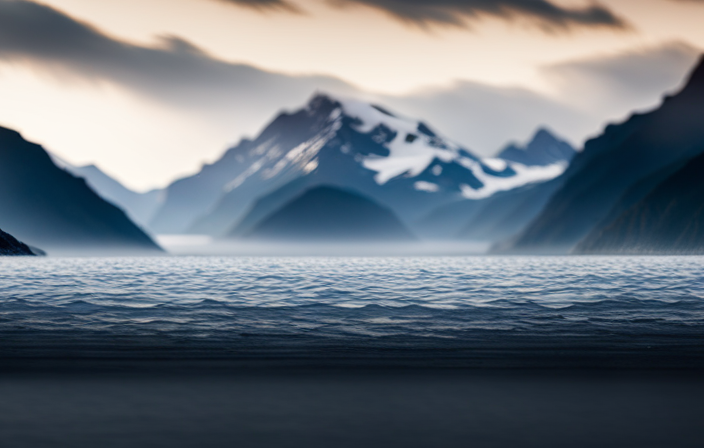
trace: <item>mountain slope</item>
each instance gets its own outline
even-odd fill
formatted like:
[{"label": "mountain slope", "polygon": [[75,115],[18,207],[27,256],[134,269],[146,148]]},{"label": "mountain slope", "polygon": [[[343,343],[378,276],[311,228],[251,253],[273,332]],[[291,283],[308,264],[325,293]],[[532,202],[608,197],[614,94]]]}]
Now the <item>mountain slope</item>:
[{"label": "mountain slope", "polygon": [[11,235],[5,232],[0,229],[0,256],[19,255],[34,255],[31,249],[25,244],[19,241]]},{"label": "mountain slope", "polygon": [[163,203],[156,211],[149,224],[149,228],[159,234],[170,234],[185,233],[193,223],[195,219],[207,213],[217,202],[232,181],[242,174],[247,168],[244,158],[251,144],[249,140],[243,140],[236,146],[228,150],[216,163],[204,166],[197,174],[177,180],[165,189]]},{"label": "mountain slope", "polygon": [[129,189],[94,165],[75,167],[55,157],[51,157],[55,163],[68,171],[75,176],[84,178],[89,186],[100,196],[107,201],[123,209],[133,221],[144,228],[148,227],[149,222],[161,204],[162,190],[157,189],[144,193],[139,193]]},{"label": "mountain slope", "polygon": [[543,211],[516,240],[508,243],[499,249],[517,252],[569,252],[581,240],[594,229],[609,225],[608,219],[614,215],[610,211],[618,204],[623,209],[627,209],[648,193],[653,185],[647,183],[637,190],[632,187],[650,178],[664,168],[698,155],[703,149],[701,145],[704,140],[704,60],[694,71],[684,89],[675,96],[666,98],[660,108],[647,114],[635,115],[621,125],[609,125],[602,135],[586,143],[584,151],[577,155],[564,175],[564,184],[553,197]]},{"label": "mountain slope", "polygon": [[[497,193],[488,198],[480,200],[464,199],[437,207],[411,227],[420,234],[433,239],[463,239],[488,242],[495,242],[511,236],[519,232],[538,215],[549,199],[562,183],[556,179],[533,184]],[[526,146],[510,145],[498,155],[501,159],[532,166],[567,165],[577,152],[567,143],[560,140],[545,129],[539,129]]]},{"label": "mountain slope", "polygon": [[484,202],[482,206],[457,234],[458,238],[475,241],[496,242],[514,236],[523,230],[543,209],[552,196],[562,185],[562,180],[559,178],[535,185],[529,185],[523,188],[498,194]]},{"label": "mountain slope", "polygon": [[[591,235],[579,244],[576,251],[580,253],[649,254],[673,254],[704,253],[704,177],[704,154],[693,159],[682,168],[657,186],[645,197],[603,229]],[[704,152],[704,141],[700,150]]]},{"label": "mountain slope", "polygon": [[85,180],[74,176],[55,165],[46,151],[38,145],[27,142],[17,132],[4,128],[0,129],[0,227],[28,244],[40,247],[52,253],[65,251],[87,253],[114,253],[161,252],[160,248],[118,208],[102,199],[86,184]]},{"label": "mountain slope", "polygon": [[271,214],[265,217],[243,236],[247,238],[262,240],[277,240],[335,242],[383,241],[409,241],[415,239],[392,211],[377,204],[362,195],[330,186],[319,186],[306,191]]},{"label": "mountain slope", "polygon": [[[391,209],[405,222],[412,222],[438,206],[465,198],[481,200],[500,192],[551,179],[564,172],[565,164],[557,163],[544,166],[530,166],[498,159],[483,159],[438,134],[422,122],[401,117],[380,107],[357,101],[317,95],[303,109],[290,113],[281,113],[254,141],[247,141],[228,151],[221,160],[203,169],[199,174],[179,181],[167,189],[166,203],[151,225],[159,232],[183,230],[185,225],[189,232],[221,236],[226,234],[244,218],[256,201],[289,184],[289,191],[274,196],[281,198],[270,209],[275,209],[305,190],[319,185],[330,185],[356,191]],[[179,226],[168,225],[177,221]]]}]

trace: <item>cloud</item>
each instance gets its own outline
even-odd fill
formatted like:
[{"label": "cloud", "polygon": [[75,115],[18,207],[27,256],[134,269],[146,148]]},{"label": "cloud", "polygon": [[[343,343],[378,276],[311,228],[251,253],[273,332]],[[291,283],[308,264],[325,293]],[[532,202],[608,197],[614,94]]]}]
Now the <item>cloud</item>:
[{"label": "cloud", "polygon": [[556,101],[526,89],[488,86],[480,83],[463,81],[449,87],[426,89],[413,94],[400,97],[386,96],[378,99],[381,103],[404,113],[424,120],[437,130],[463,143],[476,152],[483,155],[494,155],[511,140],[528,138],[540,127],[548,127],[579,146],[584,136],[595,131],[600,124],[599,119],[574,109],[569,105]]},{"label": "cloud", "polygon": [[598,133],[608,120],[621,120],[634,111],[647,109],[657,106],[665,94],[681,87],[692,68],[698,61],[701,50],[683,42],[670,42],[663,45],[603,56],[576,60],[543,67],[541,73],[557,90],[552,98],[519,88],[494,87],[472,82],[458,82],[447,88],[434,88],[401,97],[386,96],[378,100],[407,114],[425,119],[439,130],[483,154],[492,154],[510,138],[527,138],[539,126],[548,127],[577,145],[581,144],[586,136]]},{"label": "cloud", "polygon": [[302,10],[297,6],[285,0],[216,0],[224,3],[251,8],[259,10],[281,10],[298,13]]},{"label": "cloud", "polygon": [[369,95],[338,79],[324,76],[290,76],[268,72],[246,65],[229,63],[212,57],[183,39],[173,36],[162,37],[159,44],[151,47],[131,44],[109,37],[96,28],[76,20],[55,9],[24,0],[0,0],[0,60],[28,65],[41,72],[97,83],[111,83],[137,92],[142,96],[219,121],[231,128],[233,140],[243,132],[251,133],[269,120],[279,109],[299,107],[317,90],[338,94],[374,99],[441,125],[444,132],[482,152],[494,152],[510,137],[529,135],[537,126],[554,122],[557,128],[569,128],[580,119],[565,106],[523,90],[494,88],[467,82],[458,83],[450,89],[432,89],[404,97]]},{"label": "cloud", "polygon": [[[510,20],[521,18],[527,19],[547,31],[562,31],[576,27],[605,27],[617,29],[624,29],[628,27],[627,23],[604,6],[594,3],[582,8],[569,8],[558,5],[549,0],[328,0],[329,4],[339,7],[346,7],[363,5],[383,11],[395,18],[425,28],[431,26],[444,26],[467,27],[469,23],[485,16],[492,16]],[[235,5],[263,9],[277,9],[298,12],[303,11],[296,4],[286,0],[217,0]]]},{"label": "cloud", "polygon": [[640,110],[656,106],[664,94],[679,87],[698,58],[701,50],[682,42],[671,42],[663,45],[625,52],[617,54],[572,61],[544,67],[541,72],[558,90],[559,97],[567,99],[575,106],[607,118],[618,118],[634,110]]},{"label": "cloud", "polygon": [[401,20],[425,27],[431,25],[458,26],[463,27],[472,21],[488,15],[506,19],[524,18],[536,23],[542,28],[549,31],[564,30],[575,27],[606,27],[618,29],[628,28],[626,22],[602,5],[594,4],[581,8],[569,8],[557,5],[548,0],[331,0],[335,4],[343,6],[350,5],[365,5],[382,10]]},{"label": "cloud", "polygon": [[[0,0],[0,61],[32,67],[41,73],[98,83],[112,83],[138,92],[143,96],[190,108],[198,108],[203,112],[221,114],[226,110],[236,115],[228,117],[247,121],[264,113],[269,114],[286,105],[300,103],[316,89],[321,88],[338,92],[354,92],[353,87],[333,77],[319,76],[290,76],[264,71],[248,65],[231,63],[214,58],[185,40],[175,36],[164,36],[153,46],[136,45],[112,38],[94,27],[74,19],[51,7],[23,0]],[[239,114],[243,104],[248,104],[250,111],[244,117]]]},{"label": "cloud", "polygon": [[[560,87],[561,98],[549,98],[526,90],[494,87],[470,82],[459,82],[448,88],[435,88],[404,96],[370,95],[339,79],[327,76],[290,76],[217,59],[187,41],[175,36],[165,36],[153,45],[137,45],[114,38],[89,24],[77,20],[56,9],[26,0],[0,0],[0,63],[32,68],[39,73],[63,81],[66,77],[100,87],[105,83],[133,92],[141,101],[148,100],[158,106],[166,106],[167,113],[149,119],[148,107],[139,106],[138,112],[114,123],[95,118],[110,115],[90,110],[65,122],[65,126],[77,125],[66,139],[63,154],[70,155],[70,141],[94,147],[79,139],[84,122],[99,124],[105,136],[123,134],[133,120],[142,120],[154,135],[149,143],[141,142],[145,153],[167,150],[172,158],[166,166],[176,165],[177,152],[194,167],[203,160],[206,137],[185,139],[198,133],[183,127],[197,128],[233,141],[243,135],[253,135],[280,110],[299,108],[316,90],[372,100],[408,115],[421,118],[448,136],[482,154],[494,153],[509,140],[528,138],[538,126],[547,126],[578,144],[585,135],[596,131],[610,113],[623,113],[660,95],[680,82],[696,55],[696,50],[683,44],[673,44],[657,49],[602,58],[577,61],[544,68],[544,73]],[[164,157],[143,157],[144,171],[165,172]],[[44,106],[40,97],[28,93],[27,97],[39,111]],[[95,151],[97,163],[112,158]],[[168,148],[152,148],[155,141],[164,143]],[[31,133],[41,135],[38,127]],[[194,148],[193,141],[202,145]]]}]

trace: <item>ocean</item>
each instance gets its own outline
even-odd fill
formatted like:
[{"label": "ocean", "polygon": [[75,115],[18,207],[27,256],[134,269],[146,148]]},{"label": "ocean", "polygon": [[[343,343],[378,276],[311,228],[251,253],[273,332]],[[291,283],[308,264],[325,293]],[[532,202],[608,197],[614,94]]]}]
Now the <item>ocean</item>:
[{"label": "ocean", "polygon": [[42,447],[363,447],[653,447],[701,447],[704,443],[701,417],[704,413],[704,274],[702,257],[201,257],[166,256],[146,258],[1,258],[0,267],[0,445],[9,448]]},{"label": "ocean", "polygon": [[402,359],[419,363],[489,364],[501,367],[514,365],[619,366],[654,363],[667,367],[700,366],[704,358],[704,258],[698,257],[454,257],[164,257],[118,258],[7,258],[0,260],[0,336],[4,340],[0,355],[13,356],[216,358],[267,357],[273,359],[313,358],[327,362],[396,361]]}]

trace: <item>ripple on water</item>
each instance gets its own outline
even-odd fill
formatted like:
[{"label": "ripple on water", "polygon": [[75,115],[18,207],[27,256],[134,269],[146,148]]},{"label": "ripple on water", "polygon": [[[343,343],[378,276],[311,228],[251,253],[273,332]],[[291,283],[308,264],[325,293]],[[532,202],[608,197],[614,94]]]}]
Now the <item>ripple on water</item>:
[{"label": "ripple on water", "polygon": [[620,334],[695,331],[704,327],[704,297],[702,257],[538,257],[290,258],[163,257],[155,258],[8,258],[0,260],[0,332],[60,330],[97,331],[114,335],[153,334],[204,335],[204,331],[237,334],[323,335],[327,337],[363,337],[402,336],[450,338],[470,337],[476,331],[588,334],[605,331]]}]

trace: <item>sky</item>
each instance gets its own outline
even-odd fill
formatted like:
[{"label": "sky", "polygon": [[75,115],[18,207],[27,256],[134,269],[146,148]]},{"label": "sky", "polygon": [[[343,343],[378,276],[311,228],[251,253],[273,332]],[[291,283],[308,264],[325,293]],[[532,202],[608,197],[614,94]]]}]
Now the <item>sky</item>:
[{"label": "sky", "polygon": [[140,191],[164,186],[177,177],[196,172],[203,163],[211,162],[243,136],[253,136],[280,111],[302,108],[315,91],[369,100],[425,122],[482,156],[494,154],[511,141],[526,141],[540,127],[546,127],[579,147],[608,122],[625,119],[632,111],[655,107],[664,93],[679,87],[704,48],[704,0],[353,0],[43,0],[0,0],[0,125],[12,128],[74,165],[94,163],[126,185]]}]

